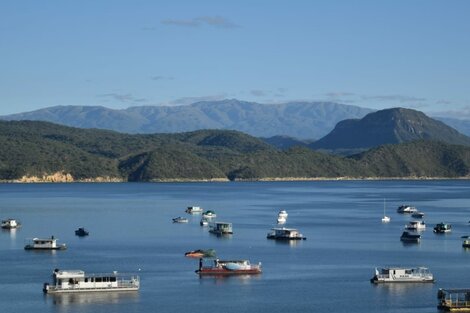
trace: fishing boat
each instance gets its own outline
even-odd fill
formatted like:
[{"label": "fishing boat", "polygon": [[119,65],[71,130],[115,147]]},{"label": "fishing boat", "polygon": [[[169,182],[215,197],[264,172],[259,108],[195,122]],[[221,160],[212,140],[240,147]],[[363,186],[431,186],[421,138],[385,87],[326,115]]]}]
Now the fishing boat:
[{"label": "fishing boat", "polygon": [[269,239],[282,240],[306,240],[306,237],[301,234],[297,229],[281,227],[282,228],[272,228],[272,231],[267,234],[267,238]]},{"label": "fishing boat", "polygon": [[89,232],[82,227],[81,227],[76,230],[75,231],[75,235],[81,237],[88,236],[89,234]]},{"label": "fishing boat", "polygon": [[461,238],[463,239],[462,246],[464,248],[470,248],[470,236],[462,236]]},{"label": "fishing boat", "polygon": [[21,226],[21,223],[15,219],[6,219],[1,221],[1,228],[6,229],[13,229],[17,228]]},{"label": "fishing boat", "polygon": [[211,210],[207,210],[209,211],[204,212],[202,215],[203,218],[208,219],[216,218],[216,216],[217,216],[215,212]]},{"label": "fishing boat", "polygon": [[201,207],[197,206],[189,206],[185,211],[186,213],[191,214],[195,214],[202,213],[203,211],[203,209]]},{"label": "fishing boat", "polygon": [[419,218],[417,219],[423,218],[425,214],[424,213],[420,211],[417,211],[411,214],[413,215],[410,215],[414,218]]},{"label": "fishing boat", "polygon": [[190,219],[181,217],[177,217],[172,219],[173,223],[187,223],[190,221],[188,220]]},{"label": "fishing boat", "polygon": [[437,306],[439,310],[453,312],[470,312],[470,289],[445,289],[439,288],[438,293],[438,300],[439,302]]},{"label": "fishing boat", "polygon": [[139,290],[140,284],[139,276],[135,275],[121,275],[116,272],[105,274],[85,274],[85,272],[81,270],[63,270],[55,269],[52,275],[52,283],[44,283],[43,288],[43,292],[47,294],[69,293],[88,292],[99,292],[122,291],[135,291]]},{"label": "fishing boat", "polygon": [[371,280],[370,279],[371,283],[379,284],[380,283],[415,283],[434,282],[434,278],[432,273],[425,267],[408,268],[398,267],[387,267],[385,268],[375,268],[375,274]]},{"label": "fishing boat", "polygon": [[209,232],[210,232],[214,234],[221,235],[229,234],[233,234],[233,232],[232,223],[220,222],[213,222],[209,224]]},{"label": "fishing boat", "polygon": [[40,238],[36,238],[28,239],[28,241],[24,248],[26,250],[63,250],[67,249],[66,244],[57,244],[57,239],[53,236],[51,236],[51,238],[42,239]]},{"label": "fishing boat", "polygon": [[203,265],[203,260],[202,257],[199,261],[199,268],[195,272],[201,276],[205,276],[209,275],[216,276],[242,275],[247,275],[260,274],[262,271],[261,266],[261,262],[255,265],[251,264],[249,260],[223,260],[215,259],[211,265],[207,266]]},{"label": "fishing boat", "polygon": [[386,216],[385,212],[386,208],[386,201],[384,198],[383,214],[382,220],[381,218],[382,223],[389,223],[391,219],[389,218],[391,217]]},{"label": "fishing boat", "polygon": [[186,252],[185,255],[186,257],[197,258],[212,258],[216,257],[216,251],[213,249],[201,250],[203,249],[197,249],[199,250],[194,250]]},{"label": "fishing boat", "polygon": [[410,221],[406,226],[405,224],[405,228],[409,230],[422,231],[426,229],[426,225],[424,221]]},{"label": "fishing boat", "polygon": [[398,207],[397,212],[400,213],[410,213],[410,214],[415,212],[418,210],[414,207],[409,205],[402,205]]},{"label": "fishing boat", "polygon": [[277,224],[285,224],[287,221],[288,213],[284,210],[280,210],[282,211],[279,211],[277,219]]},{"label": "fishing boat", "polygon": [[441,223],[436,224],[436,225],[433,230],[434,233],[446,233],[451,232],[452,228],[453,227],[449,224],[441,222]]},{"label": "fishing boat", "polygon": [[407,231],[404,231],[401,236],[400,239],[401,241],[409,243],[419,243],[421,238],[421,235],[419,234],[413,234]]}]

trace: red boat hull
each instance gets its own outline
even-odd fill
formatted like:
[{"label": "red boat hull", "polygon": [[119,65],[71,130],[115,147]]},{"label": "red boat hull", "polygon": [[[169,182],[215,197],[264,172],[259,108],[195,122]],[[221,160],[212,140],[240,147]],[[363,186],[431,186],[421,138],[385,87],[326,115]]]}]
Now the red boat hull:
[{"label": "red boat hull", "polygon": [[250,275],[259,274],[262,272],[261,269],[257,268],[251,269],[229,270],[222,268],[203,268],[199,270],[196,270],[196,273],[202,276],[216,275],[219,276],[242,275]]}]

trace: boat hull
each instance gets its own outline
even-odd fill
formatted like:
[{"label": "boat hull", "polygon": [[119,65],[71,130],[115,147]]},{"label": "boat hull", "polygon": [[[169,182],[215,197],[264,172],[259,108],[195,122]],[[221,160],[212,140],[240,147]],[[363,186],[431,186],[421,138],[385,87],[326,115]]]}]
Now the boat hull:
[{"label": "boat hull", "polygon": [[48,289],[44,288],[43,291],[46,294],[55,294],[76,293],[80,293],[101,292],[119,292],[138,291],[140,287],[116,287],[114,288],[84,288],[58,289],[50,288]]},{"label": "boat hull", "polygon": [[433,279],[424,279],[426,278],[418,279],[378,279],[375,277],[370,280],[370,282],[375,284],[379,284],[396,283],[433,283],[436,281]]},{"label": "boat hull", "polygon": [[285,241],[294,240],[306,240],[306,237],[281,237],[273,235],[267,235],[267,239],[276,240],[281,240]]},{"label": "boat hull", "polygon": [[199,270],[194,271],[201,276],[222,276],[243,275],[253,275],[260,274],[262,273],[261,269],[257,268],[250,269],[230,270],[229,270],[222,268],[203,268]]},{"label": "boat hull", "polygon": [[48,247],[35,247],[27,245],[27,246],[24,247],[25,250],[66,250],[67,248],[66,246]]}]

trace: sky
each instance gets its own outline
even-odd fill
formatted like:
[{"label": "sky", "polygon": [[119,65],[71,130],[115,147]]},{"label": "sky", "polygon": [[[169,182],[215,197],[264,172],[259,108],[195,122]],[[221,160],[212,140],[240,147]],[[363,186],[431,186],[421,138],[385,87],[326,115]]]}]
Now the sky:
[{"label": "sky", "polygon": [[133,106],[188,104],[202,100],[237,99],[262,103],[283,103],[293,101],[329,101],[376,109],[400,106],[455,117],[470,118],[470,1],[398,0],[343,0],[289,0],[186,1],[134,0],[55,0],[1,0],[0,5],[0,115],[24,112],[57,105],[99,105],[118,110]]}]

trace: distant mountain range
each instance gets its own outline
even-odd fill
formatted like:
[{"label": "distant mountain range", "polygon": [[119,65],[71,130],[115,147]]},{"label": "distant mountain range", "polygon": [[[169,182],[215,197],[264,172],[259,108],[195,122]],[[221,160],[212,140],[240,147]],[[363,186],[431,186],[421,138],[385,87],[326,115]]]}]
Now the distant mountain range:
[{"label": "distant mountain range", "polygon": [[262,104],[231,99],[231,100],[198,102],[190,105],[182,106],[151,106],[131,107],[120,111],[99,106],[58,106],[46,108],[35,111],[10,115],[0,117],[3,120],[27,120],[46,121],[73,127],[106,129],[126,133],[173,133],[191,131],[203,129],[222,129],[237,130],[258,137],[268,137],[280,135],[303,139],[317,139],[329,133],[339,121],[352,118],[361,118],[373,110],[359,107],[329,102],[292,102],[281,104]]},{"label": "distant mountain range", "polygon": [[194,180],[221,180],[296,179],[334,178],[342,177],[359,178],[370,177],[374,178],[457,177],[470,177],[470,147],[439,142],[422,140],[392,145],[384,145],[351,157],[341,157],[317,152],[305,147],[293,147],[285,151],[279,150],[259,139],[237,131],[209,130],[173,134],[133,135],[104,130],[72,128],[46,122],[28,121],[0,121],[0,180],[17,180],[26,181],[48,177],[82,180],[151,181]]},{"label": "distant mountain range", "polygon": [[463,145],[470,146],[470,138],[441,122],[431,118],[419,111],[401,108],[392,108],[370,113],[361,119],[349,119],[339,122],[329,134],[309,145],[312,149],[322,149],[332,151],[343,151],[349,149],[355,151],[364,150],[386,144],[395,144],[419,140],[428,140],[439,141],[451,144]]}]

